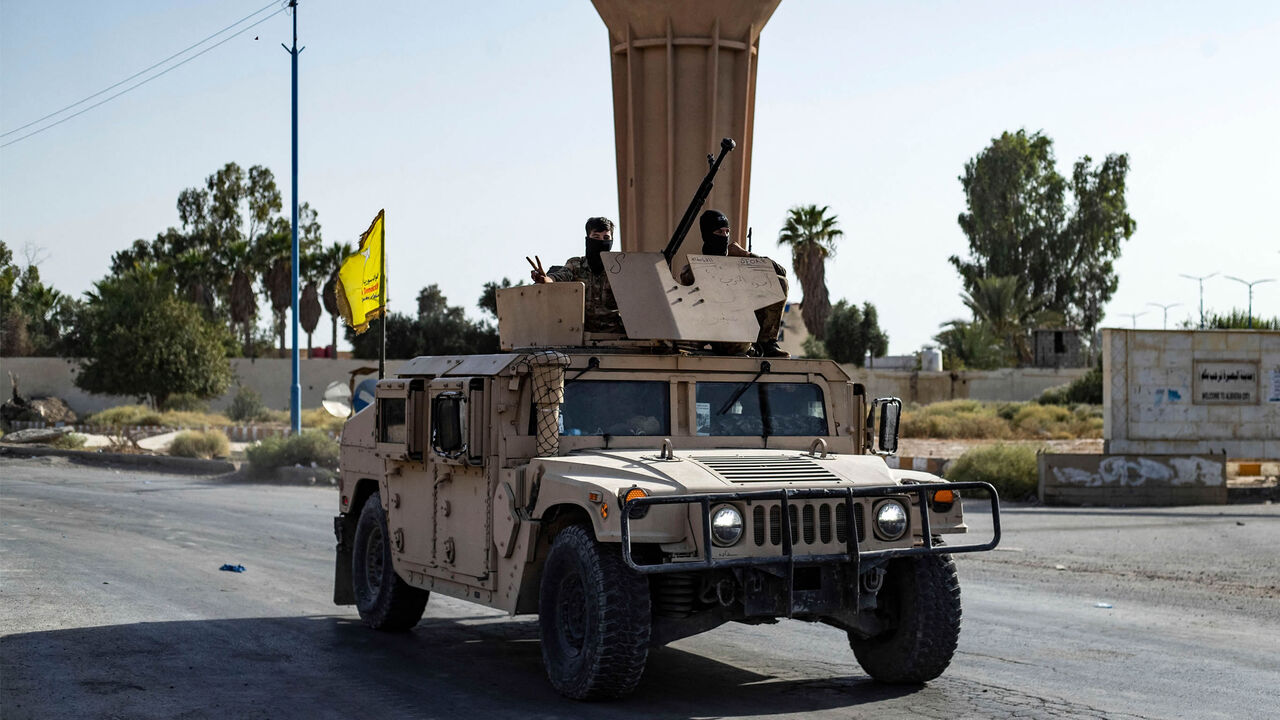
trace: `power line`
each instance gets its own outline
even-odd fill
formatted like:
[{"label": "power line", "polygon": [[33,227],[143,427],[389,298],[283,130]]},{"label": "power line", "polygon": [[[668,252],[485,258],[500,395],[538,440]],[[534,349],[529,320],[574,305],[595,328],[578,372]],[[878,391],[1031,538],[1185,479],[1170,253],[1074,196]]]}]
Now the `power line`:
[{"label": "power line", "polygon": [[[3,144],[0,148],[6,147],[43,132],[81,115],[156,79],[218,47],[287,10],[290,6],[283,6],[273,13],[241,29],[218,42],[162,71],[81,110]],[[85,102],[146,72],[145,70],[125,80],[45,117],[40,120],[46,119]],[[223,32],[228,28],[225,28],[193,46],[194,47]],[[192,48],[183,51],[152,66],[149,70]],[[263,11],[260,10],[247,17],[252,17]],[[243,19],[228,27],[232,27],[244,21]],[[38,120],[23,127],[28,127],[39,122]],[[4,135],[23,129],[18,128]]]},{"label": "power line", "polygon": [[191,50],[268,9],[277,3],[273,2],[208,36],[196,43],[120,81],[78,101],[17,128],[1,133],[0,137],[5,137],[30,127],[72,108],[82,104],[148,72],[169,61],[186,53]]}]

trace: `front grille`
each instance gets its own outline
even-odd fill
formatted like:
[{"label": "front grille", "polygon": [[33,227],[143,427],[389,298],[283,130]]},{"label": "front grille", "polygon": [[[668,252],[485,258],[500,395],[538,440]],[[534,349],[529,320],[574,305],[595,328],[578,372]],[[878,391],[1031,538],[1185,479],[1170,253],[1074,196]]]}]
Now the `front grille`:
[{"label": "front grille", "polygon": [[[848,511],[844,500],[831,501],[799,501],[789,503],[791,539],[792,545],[806,545],[829,544],[833,541],[843,544],[848,542]],[[756,546],[781,546],[782,540],[781,504],[765,502],[754,505],[751,514],[751,536]],[[859,543],[865,541],[864,506],[862,502],[854,502],[854,525]]]},{"label": "front grille", "polygon": [[731,482],[756,482],[775,481],[794,482],[839,481],[838,477],[817,463],[802,456],[780,456],[772,455],[698,456],[694,455],[692,459],[704,465]]}]

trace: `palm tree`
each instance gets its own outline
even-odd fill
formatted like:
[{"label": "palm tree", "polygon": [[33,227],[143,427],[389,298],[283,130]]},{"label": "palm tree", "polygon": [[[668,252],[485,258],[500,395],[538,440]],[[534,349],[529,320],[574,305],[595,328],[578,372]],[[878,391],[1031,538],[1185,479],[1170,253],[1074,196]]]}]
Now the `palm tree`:
[{"label": "palm tree", "polygon": [[292,305],[292,269],[290,257],[284,257],[274,260],[264,279],[275,317],[275,327],[282,356],[287,352],[286,341],[286,314]]},{"label": "palm tree", "polygon": [[338,270],[344,259],[356,252],[353,243],[339,242],[326,247],[319,255],[320,269],[328,273],[321,294],[325,311],[330,314],[332,323],[332,345],[334,352],[333,356],[336,360],[338,320],[340,312],[337,303],[336,294],[338,274]]},{"label": "palm tree", "polygon": [[247,357],[251,355],[252,349],[252,330],[257,312],[257,298],[248,273],[243,268],[236,268],[232,280],[230,298],[230,312],[233,325],[239,325],[243,328],[244,338],[243,354]]},{"label": "palm tree", "polygon": [[302,292],[299,303],[299,317],[302,328],[307,333],[307,357],[310,358],[312,353],[312,336],[317,326],[321,313],[321,307],[315,282],[308,282]]},{"label": "palm tree", "polygon": [[825,338],[826,320],[830,312],[831,305],[825,279],[825,260],[835,254],[835,243],[844,233],[837,227],[837,215],[827,215],[830,206],[792,206],[778,240],[780,245],[790,245],[793,267],[803,289],[802,318],[809,332],[820,340]]},{"label": "palm tree", "polygon": [[962,294],[962,301],[972,311],[975,323],[983,323],[1001,341],[1017,362],[1028,363],[1033,358],[1029,332],[1036,327],[1061,321],[1061,315],[1045,310],[1047,298],[1032,296],[1022,280],[1015,276],[976,277],[972,291]]}]

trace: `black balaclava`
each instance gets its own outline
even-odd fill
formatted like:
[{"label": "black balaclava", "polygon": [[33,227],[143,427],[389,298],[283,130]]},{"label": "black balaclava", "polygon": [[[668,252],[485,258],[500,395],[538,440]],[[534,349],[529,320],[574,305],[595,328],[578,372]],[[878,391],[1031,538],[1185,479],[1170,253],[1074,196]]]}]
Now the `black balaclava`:
[{"label": "black balaclava", "polygon": [[[587,233],[585,240],[585,259],[592,274],[601,274],[604,269],[601,253],[611,251],[613,246],[613,233],[614,227],[611,221],[603,217],[590,217],[585,224],[585,229]],[[598,240],[591,237],[591,233],[597,231],[610,233],[610,240]]]},{"label": "black balaclava", "polygon": [[591,271],[598,274],[603,272],[603,261],[600,253],[611,251],[613,246],[613,240],[599,240],[587,236],[585,240],[586,242],[586,250],[585,255],[587,263]]},{"label": "black balaclava", "polygon": [[729,242],[729,237],[714,234],[717,229],[729,227],[729,221],[723,213],[717,210],[707,210],[700,217],[700,228],[703,241],[702,253],[706,255],[713,255],[726,256]]}]

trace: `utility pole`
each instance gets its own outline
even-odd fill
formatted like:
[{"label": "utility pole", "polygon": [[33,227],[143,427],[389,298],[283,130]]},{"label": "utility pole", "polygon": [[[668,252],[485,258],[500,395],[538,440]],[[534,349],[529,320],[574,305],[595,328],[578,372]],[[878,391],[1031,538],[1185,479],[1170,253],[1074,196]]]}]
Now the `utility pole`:
[{"label": "utility pole", "polygon": [[1137,330],[1136,329],[1136,319],[1141,316],[1147,314],[1147,310],[1139,313],[1117,313],[1120,315],[1126,317],[1130,317],[1132,321],[1133,325],[1133,329]]},{"label": "utility pole", "polygon": [[1163,329],[1167,330],[1167,313],[1170,308],[1182,306],[1180,303],[1166,304],[1147,302],[1148,305],[1162,308],[1163,312]]},{"label": "utility pole", "polygon": [[1199,328],[1204,330],[1205,324],[1204,308],[1203,299],[1203,281],[1211,278],[1219,274],[1217,272],[1204,276],[1195,276],[1184,274],[1179,274],[1182,277],[1198,281],[1200,294],[1199,305],[1200,321]]},{"label": "utility pole", "polygon": [[1224,276],[1228,279],[1244,284],[1248,287],[1248,325],[1249,329],[1253,329],[1252,320],[1252,302],[1253,286],[1259,284],[1276,281],[1272,278],[1256,280],[1251,282],[1243,280],[1239,278],[1231,276]]},{"label": "utility pole", "polygon": [[301,402],[299,344],[299,250],[298,227],[299,204],[298,193],[298,57],[301,51],[297,43],[297,0],[289,0],[289,6],[292,10],[293,22],[293,47],[283,46],[291,56],[292,114],[291,121],[292,159],[291,171],[292,179],[292,240],[291,263],[292,338],[292,380],[290,399],[291,432],[295,435],[300,434]]}]

